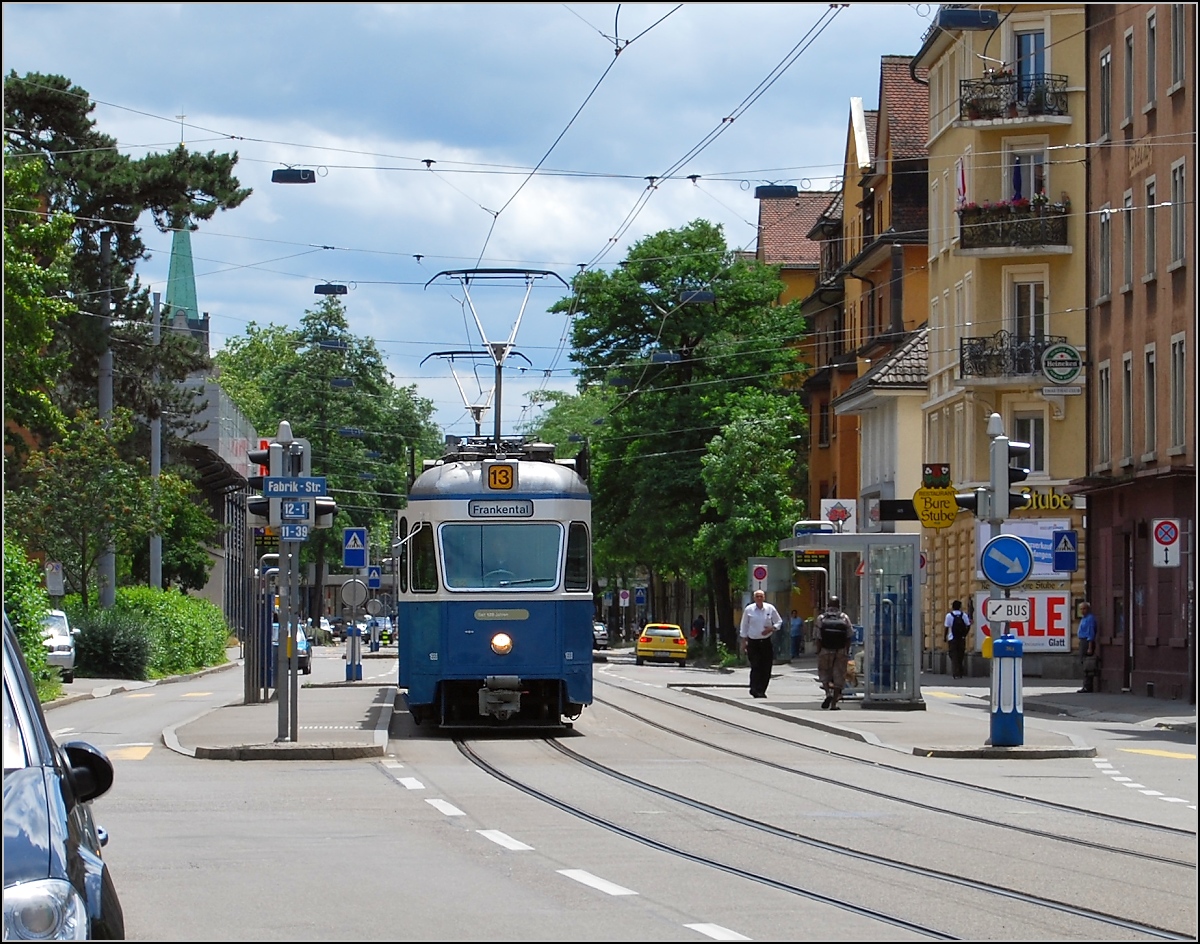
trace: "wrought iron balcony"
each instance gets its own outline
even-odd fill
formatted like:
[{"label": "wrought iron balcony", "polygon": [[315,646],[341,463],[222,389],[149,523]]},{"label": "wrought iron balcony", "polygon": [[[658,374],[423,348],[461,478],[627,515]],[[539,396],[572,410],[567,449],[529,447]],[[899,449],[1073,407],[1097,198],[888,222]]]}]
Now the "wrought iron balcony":
[{"label": "wrought iron balcony", "polygon": [[968,337],[960,339],[960,377],[1011,377],[1038,374],[1042,368],[1042,355],[1049,346],[1068,342],[1066,336],[1022,336],[1006,330],[1002,330],[994,335],[983,337]]},{"label": "wrought iron balcony", "polygon": [[1007,71],[994,71],[981,78],[960,80],[960,119],[977,120],[1047,115],[1064,116],[1068,115],[1067,75],[1036,73],[1019,77]]},{"label": "wrought iron balcony", "polygon": [[968,205],[959,209],[960,225],[960,249],[1005,248],[1010,247],[1031,248],[1041,246],[1067,246],[1068,203],[1031,203],[1028,199],[994,204]]}]

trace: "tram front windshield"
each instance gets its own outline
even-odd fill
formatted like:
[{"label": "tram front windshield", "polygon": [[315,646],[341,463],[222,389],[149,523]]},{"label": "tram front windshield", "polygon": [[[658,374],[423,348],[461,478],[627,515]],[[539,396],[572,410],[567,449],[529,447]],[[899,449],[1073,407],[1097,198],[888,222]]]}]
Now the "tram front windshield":
[{"label": "tram front windshield", "polygon": [[445,524],[440,530],[446,586],[451,589],[471,590],[516,588],[520,589],[553,588],[558,582],[562,527],[556,523],[484,523],[480,524]]}]

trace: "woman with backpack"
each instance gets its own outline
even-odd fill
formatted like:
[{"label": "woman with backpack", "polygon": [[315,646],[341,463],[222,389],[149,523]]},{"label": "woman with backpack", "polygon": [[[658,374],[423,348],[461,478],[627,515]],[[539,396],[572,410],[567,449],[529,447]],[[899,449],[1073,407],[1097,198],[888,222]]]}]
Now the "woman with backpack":
[{"label": "woman with backpack", "polygon": [[962,609],[961,600],[954,600],[944,622],[952,667],[953,678],[958,679],[964,677],[965,648],[970,626],[970,618]]}]

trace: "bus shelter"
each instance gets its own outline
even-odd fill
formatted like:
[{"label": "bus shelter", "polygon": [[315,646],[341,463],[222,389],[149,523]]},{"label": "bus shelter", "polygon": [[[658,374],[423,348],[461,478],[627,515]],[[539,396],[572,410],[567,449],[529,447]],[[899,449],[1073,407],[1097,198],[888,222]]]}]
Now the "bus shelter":
[{"label": "bus shelter", "polygon": [[920,535],[893,533],[850,533],[817,532],[801,534],[781,542],[779,548],[781,552],[829,551],[832,568],[836,557],[855,552],[863,562],[859,586],[860,608],[864,630],[863,709],[924,710],[925,704],[920,694],[921,630]]}]

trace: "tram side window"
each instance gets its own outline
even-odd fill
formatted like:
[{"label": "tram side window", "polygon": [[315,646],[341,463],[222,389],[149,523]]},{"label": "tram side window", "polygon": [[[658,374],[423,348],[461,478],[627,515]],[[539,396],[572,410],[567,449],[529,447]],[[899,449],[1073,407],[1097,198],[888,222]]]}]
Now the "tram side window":
[{"label": "tram side window", "polygon": [[569,526],[566,557],[565,590],[589,590],[590,580],[589,540],[587,525],[582,522],[572,522]]},{"label": "tram side window", "polygon": [[435,592],[437,588],[437,573],[434,534],[432,526],[418,525],[414,530],[415,536],[410,540],[412,561],[411,584],[413,592]]},{"label": "tram side window", "polygon": [[[399,547],[398,554],[395,560],[395,566],[399,592],[404,593],[408,592],[408,580],[409,544],[408,540],[403,540]],[[397,533],[403,538],[407,536],[408,531],[407,518],[401,517],[398,524]]]}]

